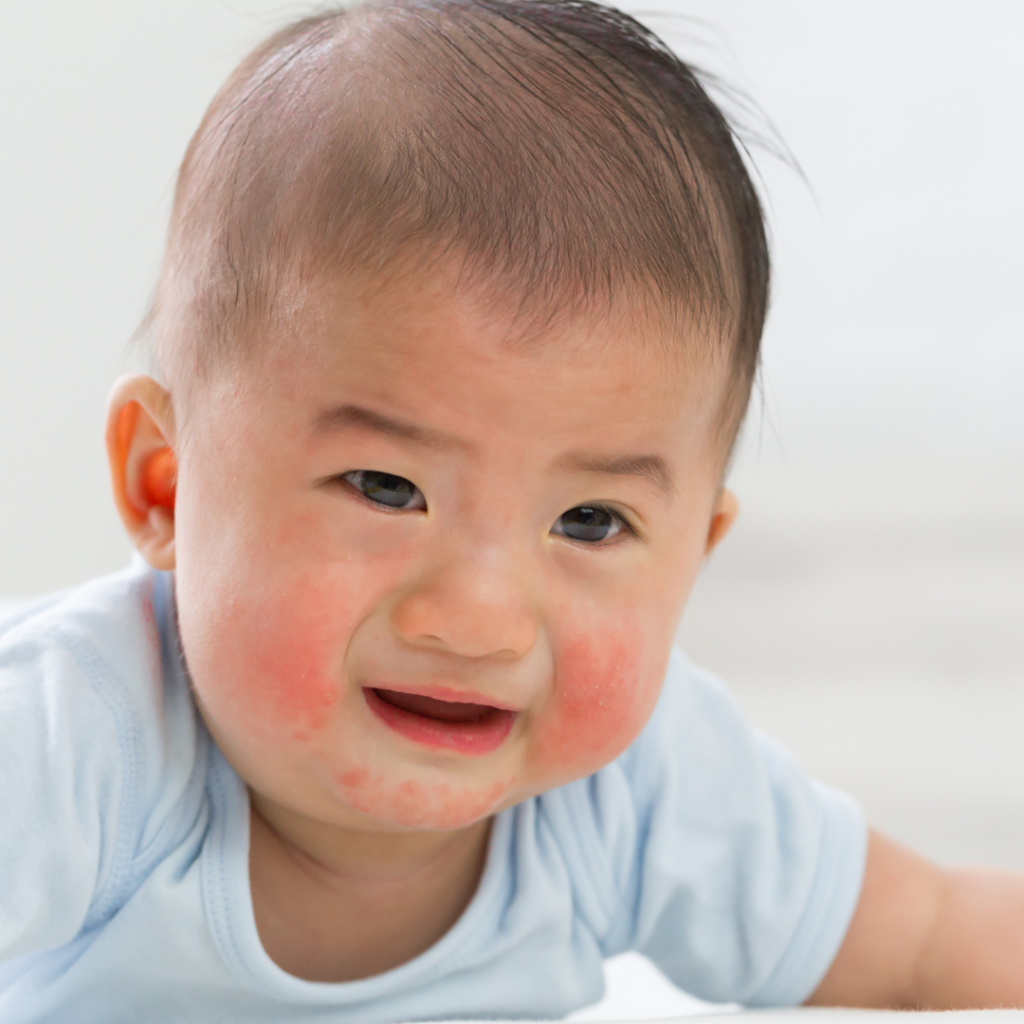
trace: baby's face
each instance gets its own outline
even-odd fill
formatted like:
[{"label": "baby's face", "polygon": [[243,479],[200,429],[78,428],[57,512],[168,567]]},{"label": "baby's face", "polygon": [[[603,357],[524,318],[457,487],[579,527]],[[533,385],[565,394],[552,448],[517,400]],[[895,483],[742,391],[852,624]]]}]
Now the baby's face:
[{"label": "baby's face", "polygon": [[637,313],[557,324],[524,340],[505,310],[435,274],[361,289],[350,283],[311,293],[298,303],[288,329],[236,373],[225,371],[190,413],[189,440],[180,452],[176,517],[177,595],[184,650],[204,716],[229,761],[261,797],[320,821],[367,829],[447,829],[461,827],[532,795],[590,773],[616,757],[639,734],[658,696],[677,620],[702,560],[718,501],[722,454],[714,429],[722,380],[687,353],[701,346],[667,338]]}]

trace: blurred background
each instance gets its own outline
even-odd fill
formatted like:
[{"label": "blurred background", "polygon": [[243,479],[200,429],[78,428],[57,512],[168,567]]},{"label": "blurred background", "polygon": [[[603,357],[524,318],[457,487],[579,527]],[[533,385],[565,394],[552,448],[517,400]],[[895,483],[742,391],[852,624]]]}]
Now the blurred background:
[{"label": "blurred background", "polygon": [[[774,304],[765,339],[762,384],[730,476],[743,510],[734,533],[706,567],[680,629],[689,654],[726,678],[754,723],[788,743],[812,773],[855,794],[877,826],[943,862],[981,861],[1024,869],[1024,247],[1024,6],[1015,0],[871,0],[825,4],[815,0],[644,0],[627,4],[687,57],[745,91],[765,112],[805,175],[755,149],[771,219],[775,258]],[[108,496],[102,437],[105,396],[115,376],[134,365],[125,350],[155,280],[176,167],[208,101],[236,62],[270,30],[312,6],[278,0],[55,0],[0,6],[0,600],[41,593],[123,566],[130,554]],[[633,957],[611,964],[609,997],[590,1017],[664,1016],[694,1008]]]}]

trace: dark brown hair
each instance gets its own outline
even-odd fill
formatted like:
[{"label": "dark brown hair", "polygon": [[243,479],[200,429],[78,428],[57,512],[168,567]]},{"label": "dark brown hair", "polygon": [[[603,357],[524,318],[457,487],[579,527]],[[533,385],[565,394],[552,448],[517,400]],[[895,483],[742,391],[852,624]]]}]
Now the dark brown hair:
[{"label": "dark brown hair", "polygon": [[[187,151],[179,176],[166,256],[150,321],[159,362],[174,357],[202,375],[224,351],[238,351],[248,327],[273,314],[282,282],[322,274],[326,268],[377,272],[409,250],[457,255],[467,273],[496,282],[536,310],[581,309],[624,296],[703,318],[724,337],[731,381],[723,415],[733,436],[749,400],[767,305],[769,258],[761,206],[732,129],[691,68],[646,28],[626,14],[587,0],[377,0],[351,10],[333,9],[284,28],[247,58],[215,98]],[[173,328],[160,324],[174,306]]]}]

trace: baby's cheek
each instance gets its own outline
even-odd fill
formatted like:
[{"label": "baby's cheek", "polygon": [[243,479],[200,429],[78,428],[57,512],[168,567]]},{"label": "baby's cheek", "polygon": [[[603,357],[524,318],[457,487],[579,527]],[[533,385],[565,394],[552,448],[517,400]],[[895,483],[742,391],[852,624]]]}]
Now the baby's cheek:
[{"label": "baby's cheek", "polygon": [[660,690],[660,674],[645,663],[641,653],[647,649],[647,637],[624,630],[618,633],[585,636],[566,642],[559,655],[552,701],[545,709],[534,740],[533,773],[537,784],[545,787],[587,775],[612,760],[632,742],[646,723]]},{"label": "baby's cheek", "polygon": [[288,630],[269,636],[255,647],[253,668],[258,681],[250,698],[262,702],[274,721],[289,729],[296,738],[303,739],[324,727],[338,698],[338,682],[330,673],[330,649],[325,639],[326,630],[319,628],[319,623],[303,618]]},{"label": "baby's cheek", "polygon": [[[341,673],[337,660],[343,652],[348,610],[336,595],[328,596],[315,586],[299,586],[265,599],[237,603],[229,620],[216,625],[238,641],[222,648],[225,663],[211,681],[231,679],[233,684],[219,693],[216,701],[218,714],[229,714],[235,722],[247,721],[254,732],[269,738],[285,735],[304,740],[326,727],[339,696]],[[208,707],[213,703],[200,689]]]}]

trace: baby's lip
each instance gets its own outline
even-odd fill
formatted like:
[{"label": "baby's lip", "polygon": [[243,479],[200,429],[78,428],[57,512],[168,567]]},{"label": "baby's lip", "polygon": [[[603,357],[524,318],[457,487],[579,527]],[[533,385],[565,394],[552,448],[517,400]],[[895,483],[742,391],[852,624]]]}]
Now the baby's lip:
[{"label": "baby's lip", "polygon": [[424,698],[446,704],[455,704],[472,705],[513,712],[520,710],[507,702],[476,691],[462,690],[442,685],[396,683],[388,682],[363,688],[378,690],[384,693]]},{"label": "baby's lip", "polygon": [[440,687],[402,687],[363,687],[363,695],[369,708],[383,724],[406,739],[423,746],[471,755],[485,754],[499,748],[507,737],[517,716],[517,711],[496,705],[482,695]]}]

